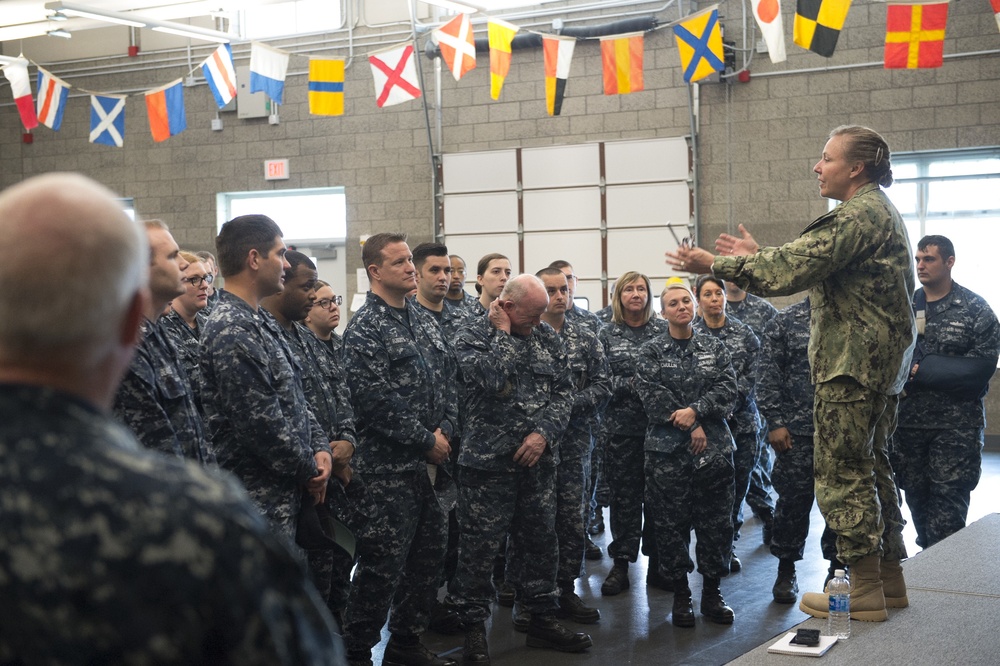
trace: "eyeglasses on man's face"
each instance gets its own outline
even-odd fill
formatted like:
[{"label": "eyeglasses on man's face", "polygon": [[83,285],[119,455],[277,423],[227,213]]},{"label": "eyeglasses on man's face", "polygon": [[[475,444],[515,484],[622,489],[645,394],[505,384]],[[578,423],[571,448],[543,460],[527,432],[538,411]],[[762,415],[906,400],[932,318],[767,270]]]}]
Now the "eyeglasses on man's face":
[{"label": "eyeglasses on man's face", "polygon": [[214,275],[210,274],[199,276],[193,276],[180,279],[184,283],[190,284],[192,287],[197,288],[201,286],[203,282],[208,285],[211,285],[214,281]]},{"label": "eyeglasses on man's face", "polygon": [[334,305],[338,306],[342,305],[342,296],[337,295],[330,299],[321,299],[314,302],[314,306],[317,306],[323,309],[328,310],[332,309],[333,304]]}]

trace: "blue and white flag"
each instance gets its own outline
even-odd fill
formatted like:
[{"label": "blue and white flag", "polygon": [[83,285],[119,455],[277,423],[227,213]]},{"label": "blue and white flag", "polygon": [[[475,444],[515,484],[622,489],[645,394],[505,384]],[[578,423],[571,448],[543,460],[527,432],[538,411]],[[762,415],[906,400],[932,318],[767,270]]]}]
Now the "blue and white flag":
[{"label": "blue and white flag", "polygon": [[202,71],[209,86],[215,98],[218,107],[223,108],[234,99],[237,93],[235,72],[233,64],[231,45],[223,44],[201,64]]},{"label": "blue and white flag", "polygon": [[60,129],[69,90],[71,86],[41,67],[37,67],[37,91],[36,110],[38,121],[56,132]]},{"label": "blue and white flag", "polygon": [[122,147],[124,134],[126,96],[100,95],[91,95],[91,130],[89,139],[91,143],[99,143],[111,146]]},{"label": "blue and white flag", "polygon": [[290,53],[269,46],[259,42],[252,42],[251,47],[250,72],[250,93],[264,91],[273,101],[282,104],[284,83],[288,67]]}]

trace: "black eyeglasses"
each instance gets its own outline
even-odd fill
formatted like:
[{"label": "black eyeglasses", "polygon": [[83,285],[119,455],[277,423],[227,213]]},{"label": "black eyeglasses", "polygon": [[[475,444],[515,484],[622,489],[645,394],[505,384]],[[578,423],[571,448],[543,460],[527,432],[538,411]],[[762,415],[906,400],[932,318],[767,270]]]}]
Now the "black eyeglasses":
[{"label": "black eyeglasses", "polygon": [[334,304],[338,306],[342,305],[342,296],[337,295],[330,299],[321,299],[315,302],[314,305],[326,310],[330,310]]},{"label": "black eyeglasses", "polygon": [[186,283],[196,288],[200,287],[203,282],[208,285],[211,285],[214,281],[214,274],[207,274],[203,276],[193,276],[181,279],[182,283]]}]

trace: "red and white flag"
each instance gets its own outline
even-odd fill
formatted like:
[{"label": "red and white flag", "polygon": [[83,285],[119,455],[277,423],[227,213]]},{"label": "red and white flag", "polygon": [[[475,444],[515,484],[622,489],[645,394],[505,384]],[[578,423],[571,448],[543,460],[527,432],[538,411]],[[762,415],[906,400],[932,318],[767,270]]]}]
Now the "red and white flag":
[{"label": "red and white flag", "polygon": [[376,103],[379,108],[397,104],[421,97],[421,87],[416,73],[414,45],[412,41],[377,52],[369,56],[375,85]]},{"label": "red and white flag", "polygon": [[30,78],[27,70],[28,60],[18,60],[2,67],[3,73],[10,83],[11,90],[25,130],[31,130],[38,126],[38,122],[30,85]]},{"label": "red and white flag", "polygon": [[780,0],[752,0],[753,12],[767,46],[771,63],[778,63],[786,60],[786,54]]},{"label": "red and white flag", "polygon": [[998,29],[1000,29],[1000,0],[990,0],[992,9],[995,15],[996,20],[998,25]]},{"label": "red and white flag", "polygon": [[476,67],[476,56],[474,36],[468,14],[462,14],[455,17],[446,24],[431,34],[440,47],[441,55],[456,81],[460,80],[465,74]]}]

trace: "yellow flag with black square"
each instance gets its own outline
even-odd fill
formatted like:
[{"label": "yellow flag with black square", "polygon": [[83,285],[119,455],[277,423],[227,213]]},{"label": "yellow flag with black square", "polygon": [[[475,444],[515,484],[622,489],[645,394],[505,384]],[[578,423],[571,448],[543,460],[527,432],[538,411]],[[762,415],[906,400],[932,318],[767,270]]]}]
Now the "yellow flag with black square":
[{"label": "yellow flag with black square", "polygon": [[338,116],[343,114],[344,108],[344,61],[332,59],[310,59],[309,70],[308,90],[309,112],[313,115],[323,115]]},{"label": "yellow flag with black square", "polygon": [[793,40],[795,44],[825,57],[832,57],[839,37],[844,24],[851,4],[851,0],[797,0],[793,29]]}]

